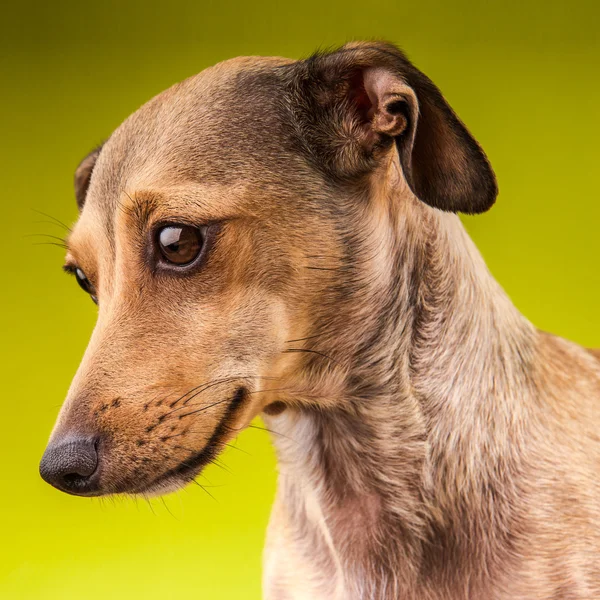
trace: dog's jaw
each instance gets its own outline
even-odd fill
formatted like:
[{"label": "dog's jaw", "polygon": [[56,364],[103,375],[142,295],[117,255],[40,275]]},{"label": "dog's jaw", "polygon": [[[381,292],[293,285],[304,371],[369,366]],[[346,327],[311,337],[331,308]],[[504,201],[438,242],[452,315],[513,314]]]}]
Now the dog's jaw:
[{"label": "dog's jaw", "polygon": [[171,492],[181,488],[192,482],[209,463],[216,458],[223,448],[226,442],[236,430],[234,426],[236,419],[243,408],[248,392],[244,387],[239,387],[231,399],[225,412],[205,446],[198,452],[192,456],[182,461],[176,466],[161,474],[157,478],[138,489],[134,489],[130,493],[145,495],[158,495]]}]

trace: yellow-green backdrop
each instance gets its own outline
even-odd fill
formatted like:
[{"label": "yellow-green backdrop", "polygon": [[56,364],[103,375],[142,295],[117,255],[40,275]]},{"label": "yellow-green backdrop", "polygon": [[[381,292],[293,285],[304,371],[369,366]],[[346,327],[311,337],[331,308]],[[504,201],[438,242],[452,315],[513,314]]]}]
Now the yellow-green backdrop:
[{"label": "yellow-green backdrop", "polygon": [[0,361],[2,389],[0,453],[0,599],[149,599],[190,598],[254,600],[260,598],[260,561],[263,537],[275,485],[275,463],[266,432],[250,429],[236,442],[247,454],[228,449],[222,460],[228,471],[212,467],[206,473],[213,499],[196,486],[160,501],[92,500],[69,497],[41,482],[37,464],[59,407],[94,323],[95,307],[60,270],[63,251],[30,234],[63,235],[38,209],[70,224],[77,217],[71,184],[77,161],[142,103],[168,86],[220,60],[245,53],[303,57],[315,49],[358,38],[386,38],[403,46],[415,63],[433,78],[488,152],[499,179],[501,193],[496,207],[487,215],[464,220],[493,271],[518,306],[536,325],[586,344],[600,346],[599,295],[600,142],[599,7],[594,0],[474,2],[467,0],[334,1],[306,0],[296,3],[261,0],[245,3],[234,1],[23,1],[3,5],[0,28],[0,156],[1,228]]}]

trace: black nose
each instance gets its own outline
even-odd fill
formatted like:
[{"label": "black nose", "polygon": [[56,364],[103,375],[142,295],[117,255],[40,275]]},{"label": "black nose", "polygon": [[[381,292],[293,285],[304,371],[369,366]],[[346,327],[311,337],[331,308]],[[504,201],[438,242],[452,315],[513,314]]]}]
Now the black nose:
[{"label": "black nose", "polygon": [[94,439],[87,438],[68,438],[52,443],[48,446],[41,460],[39,469],[41,477],[48,483],[62,491],[73,494],[85,495],[94,493],[97,486],[97,472],[98,460],[97,445]]}]

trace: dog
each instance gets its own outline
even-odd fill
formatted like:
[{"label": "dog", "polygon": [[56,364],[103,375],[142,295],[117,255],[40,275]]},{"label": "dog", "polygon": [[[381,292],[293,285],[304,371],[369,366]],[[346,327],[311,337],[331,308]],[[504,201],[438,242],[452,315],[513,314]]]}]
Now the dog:
[{"label": "dog", "polygon": [[600,591],[600,354],[536,329],[518,311],[493,278],[456,214],[488,211],[498,195],[495,176],[485,154],[436,87],[393,44],[362,41],[301,60],[251,57],[225,61],[161,93],[131,116],[78,166],[74,182],[80,216],[69,238],[65,267],[99,306],[98,321],[39,466],[43,479],[63,491],[83,496],[165,493],[190,483],[234,436],[260,414],[273,434],[279,465],[278,490],[266,539],[263,591],[267,600],[404,600],[599,599]]}]

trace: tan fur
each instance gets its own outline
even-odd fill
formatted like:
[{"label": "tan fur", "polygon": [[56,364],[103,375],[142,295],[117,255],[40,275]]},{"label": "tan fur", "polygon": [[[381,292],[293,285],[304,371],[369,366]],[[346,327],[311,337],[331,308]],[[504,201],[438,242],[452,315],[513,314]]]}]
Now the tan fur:
[{"label": "tan fur", "polygon": [[[98,323],[53,433],[53,440],[79,431],[102,436],[101,479],[103,493],[158,493],[187,483],[197,472],[180,477],[171,470],[200,453],[225,417],[224,433],[215,443],[218,449],[262,411],[278,453],[279,483],[265,550],[264,590],[266,600],[461,600],[592,599],[600,597],[600,353],[536,330],[516,309],[492,277],[456,215],[438,210],[417,199],[405,174],[408,165],[391,144],[378,146],[375,163],[359,184],[332,183],[291,142],[307,128],[290,128],[285,96],[279,92],[279,73],[293,63],[282,59],[243,58],[217,65],[161,94],[128,119],[104,145],[91,172],[77,175],[86,185],[81,216],[69,241],[68,263],[80,266],[97,288],[100,305]],[[186,279],[152,272],[143,261],[153,223],[182,221],[223,223],[203,270]],[[350,141],[354,130],[341,123],[345,172],[361,164]],[[401,135],[409,121],[377,113],[378,126]],[[228,401],[240,386],[247,392],[241,407],[227,418]],[[462,170],[462,155],[445,161]],[[376,137],[363,136],[360,143],[374,144]]]}]

